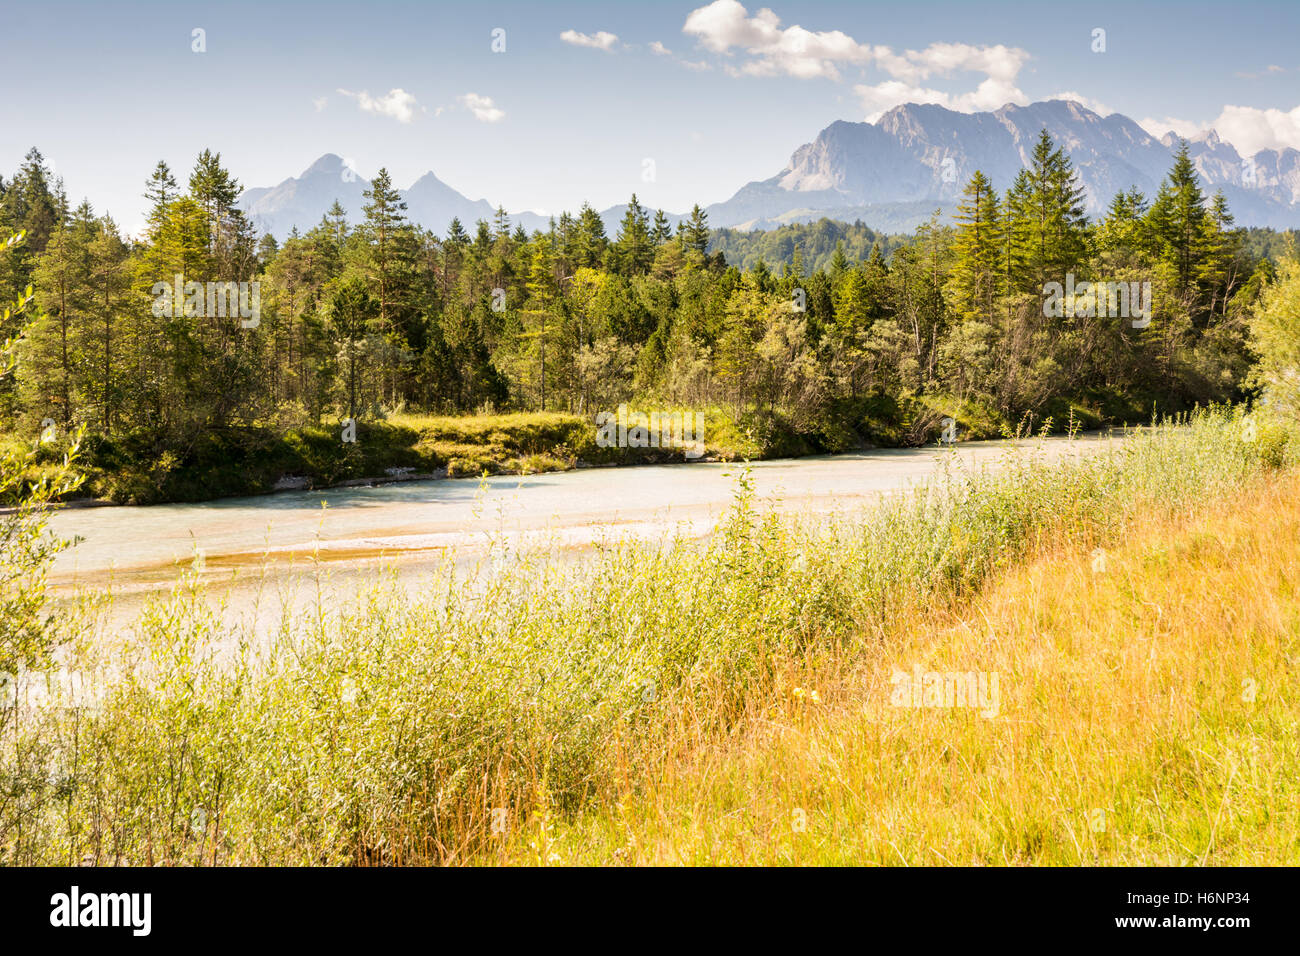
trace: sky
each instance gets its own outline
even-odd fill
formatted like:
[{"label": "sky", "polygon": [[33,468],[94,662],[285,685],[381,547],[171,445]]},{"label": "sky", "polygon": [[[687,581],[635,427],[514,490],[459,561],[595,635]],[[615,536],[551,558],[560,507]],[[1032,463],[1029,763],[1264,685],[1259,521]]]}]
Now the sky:
[{"label": "sky", "polygon": [[935,102],[966,112],[1068,95],[1103,113],[1121,111],[1157,134],[1173,129],[1186,136],[1212,127],[1242,151],[1300,145],[1300,3],[1294,2],[900,2],[787,2],[620,0],[597,2],[170,2],[5,2],[0,37],[0,175],[10,178],[31,145],[41,150],[75,202],[84,197],[133,234],[143,225],[143,184],[160,158],[183,180],[201,149],[213,148],[244,187],[275,185],[332,151],[367,178],[384,166],[403,189],[428,170],[472,199],[553,214],[589,201],[600,210],[637,194],[643,204],[676,212],[728,198],[743,184],[777,174],[795,149],[835,120],[869,121],[902,102]]}]

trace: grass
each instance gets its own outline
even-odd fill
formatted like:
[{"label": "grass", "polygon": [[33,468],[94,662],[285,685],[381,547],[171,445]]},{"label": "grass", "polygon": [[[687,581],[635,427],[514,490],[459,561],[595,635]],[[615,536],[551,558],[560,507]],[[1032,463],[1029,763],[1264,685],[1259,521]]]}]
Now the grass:
[{"label": "grass", "polygon": [[[552,860],[582,864],[1037,865],[1293,865],[1300,861],[1300,601],[1300,476],[1289,472],[1188,516],[1163,514],[1134,523],[1101,555],[1077,545],[1062,547],[998,576],[984,596],[949,608],[913,610],[847,673],[790,665],[771,693],[750,703],[725,736],[703,734],[688,710],[679,714],[678,739],[689,745],[668,750],[632,784],[570,821],[529,824],[479,859],[504,863],[534,863],[539,839]],[[971,709],[894,707],[892,674],[925,671],[997,673],[1000,704],[992,720]]]},{"label": "grass", "polygon": [[[358,422],[355,443],[343,443],[340,425],[305,426],[284,430],[255,425],[202,430],[179,441],[146,429],[112,437],[90,436],[83,444],[79,464],[86,476],[82,494],[103,500],[135,504],[201,500],[271,492],[282,479],[294,478],[307,487],[319,488],[350,481],[385,480],[395,472],[452,477],[473,477],[485,474],[528,474],[587,466],[683,461],[682,449],[598,447],[594,423],[586,417],[565,413],[522,412],[471,416],[392,415],[389,419]],[[793,438],[778,417],[736,421],[719,408],[706,411],[706,456],[723,460],[804,454],[816,449]],[[53,470],[67,450],[67,438],[43,444],[25,478],[32,481]],[[11,434],[0,437],[1,447],[27,448],[30,444]]]},{"label": "grass", "polygon": [[[176,501],[191,502],[271,492],[288,477],[296,487],[320,488],[341,483],[388,480],[395,474],[456,477],[560,471],[582,466],[657,463],[684,460],[680,449],[598,447],[593,417],[560,412],[529,412],[452,416],[399,413],[358,422],[356,443],[344,443],[339,422],[288,428],[257,424],[190,430],[180,437],[145,428],[107,437],[91,433],[83,443],[78,466],[86,473],[80,496],[118,503],[149,504]],[[1041,413],[1010,423],[995,410],[974,400],[935,394],[897,398],[879,395],[839,400],[807,420],[796,421],[777,410],[734,410],[718,406],[695,410],[705,417],[705,456],[722,461],[754,460],[843,452],[868,447],[914,446],[937,440],[946,417],[953,417],[959,441],[995,438],[1038,430],[1046,421],[1056,432],[1099,427],[1121,420],[1146,421],[1149,413],[1135,404],[1118,417],[1101,412],[1102,404],[1058,401]],[[40,445],[24,476],[29,482],[54,473],[69,447],[67,435]],[[12,432],[0,435],[0,448],[30,449],[29,439]],[[633,410],[666,410],[659,401],[631,401]]]},{"label": "grass", "polygon": [[[853,520],[800,524],[761,512],[742,472],[733,513],[708,543],[613,544],[581,566],[503,558],[500,572],[465,581],[448,569],[448,599],[412,599],[384,582],[312,620],[287,620],[268,648],[243,641],[234,661],[217,661],[211,648],[231,641],[189,578],[116,641],[87,627],[65,657],[77,691],[10,708],[0,729],[0,860],[18,863],[909,862],[1284,862],[1297,858],[1294,672],[1295,577],[1300,500],[1295,478],[1232,413],[1214,412],[1154,428],[1096,456],[1051,465],[1022,454],[996,474],[951,474]],[[896,709],[881,698],[884,676],[916,664],[935,670],[998,672],[1002,697],[999,717],[985,720],[968,709]],[[1106,548],[1107,572],[1093,576],[1091,552]],[[1254,701],[1242,698],[1244,678],[1258,682]]]}]

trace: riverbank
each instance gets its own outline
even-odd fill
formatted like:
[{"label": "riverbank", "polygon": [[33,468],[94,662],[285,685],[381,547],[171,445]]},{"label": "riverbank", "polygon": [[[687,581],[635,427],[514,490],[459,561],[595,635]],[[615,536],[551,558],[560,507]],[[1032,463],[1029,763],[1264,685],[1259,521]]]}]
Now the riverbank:
[{"label": "riverbank", "polygon": [[705,733],[689,712],[700,705],[684,699],[654,764],[631,768],[607,795],[575,815],[534,811],[473,858],[488,864],[879,866],[1267,866],[1300,864],[1300,704],[1295,693],[1300,599],[1292,583],[1300,564],[1300,476],[1293,472],[1254,480],[1217,500],[1137,511],[1120,534],[1066,541],[994,576],[978,596],[911,610],[882,626],[877,643],[855,660],[820,664],[815,654],[797,655],[774,673],[765,691],[737,707],[725,734]]},{"label": "riverbank", "polygon": [[[814,834],[822,858],[932,862],[1042,863],[1087,860],[1098,842],[1079,827],[1108,826],[1102,862],[1289,862],[1296,852],[1295,791],[1276,783],[1296,780],[1293,698],[1283,693],[1297,612],[1285,575],[1299,560],[1300,490],[1264,456],[1239,414],[1211,414],[1149,430],[1094,455],[1048,462],[1020,451],[998,472],[943,471],[929,486],[885,499],[866,514],[795,523],[756,507],[751,473],[740,471],[732,510],[708,540],[610,541],[580,567],[536,553],[519,560],[508,545],[480,572],[446,568],[447,589],[409,594],[380,579],[292,619],[263,651],[237,638],[234,664],[213,655],[232,640],[192,575],[129,630],[81,634],[67,663],[80,697],[28,713],[0,754],[22,754],[20,802],[9,809],[24,820],[0,849],[12,863],[337,863],[706,861],[759,859],[756,843]],[[792,767],[801,775],[758,791],[744,775],[762,765],[760,730],[803,734],[814,707],[854,709],[857,693],[879,718],[845,740],[860,777],[878,766],[895,803],[846,796],[834,760],[839,738],[829,732]],[[1000,697],[975,707],[885,709],[875,695],[891,668],[1001,674]],[[969,621],[940,646],[927,637],[946,621]],[[1018,594],[983,622],[984,596]],[[1274,508],[1294,515],[1258,541]],[[1075,600],[1085,574],[1114,575]],[[941,830],[908,807],[944,809]],[[1257,607],[1235,618],[1244,581]],[[1057,557],[1065,571],[1045,575],[1034,562]],[[1205,630],[1171,640],[1169,621]],[[1217,517],[1224,505],[1245,510],[1235,523]],[[1199,599],[1221,616],[1201,619]]]},{"label": "riverbank", "polygon": [[[56,557],[48,580],[55,594],[66,600],[82,587],[112,588],[114,621],[125,628],[150,598],[166,594],[182,571],[199,577],[223,603],[223,619],[231,623],[256,617],[259,634],[277,628],[282,595],[295,595],[294,614],[307,612],[312,601],[343,601],[381,566],[402,584],[417,592],[449,562],[466,569],[483,562],[567,556],[580,561],[607,542],[634,537],[648,542],[676,535],[697,539],[710,535],[731,505],[740,473],[748,474],[759,508],[797,520],[863,514],[885,498],[951,473],[994,473],[1024,455],[1046,463],[1104,453],[1129,436],[1091,433],[1085,435],[867,451],[752,462],[744,467],[718,462],[579,469],[533,475],[415,481],[322,490],[290,491],[209,502],[62,510],[51,516],[50,528],[58,537],[79,542]],[[200,554],[202,572],[191,570]]]},{"label": "riverbank", "polygon": [[[764,460],[880,448],[916,447],[949,436],[957,442],[990,439],[1045,430],[1058,433],[1121,423],[1145,424],[1140,406],[1108,410],[1103,403],[1065,403],[1045,414],[1010,423],[988,409],[942,396],[921,396],[898,401],[882,397],[866,398],[832,407],[818,421],[795,423],[776,412],[730,410],[718,407],[695,411],[703,422],[703,447],[605,447],[597,439],[597,428],[590,417],[561,413],[518,413],[465,416],[394,415],[380,420],[362,420],[345,436],[342,423],[284,429],[255,425],[214,429],[185,437],[165,436],[147,428],[109,437],[90,435],[83,442],[77,463],[87,478],[70,505],[194,502],[291,490],[311,490],[447,477],[528,475],[590,467],[705,461]],[[27,478],[36,481],[67,453],[67,439],[57,437],[39,446]],[[23,444],[11,434],[10,444]]]}]

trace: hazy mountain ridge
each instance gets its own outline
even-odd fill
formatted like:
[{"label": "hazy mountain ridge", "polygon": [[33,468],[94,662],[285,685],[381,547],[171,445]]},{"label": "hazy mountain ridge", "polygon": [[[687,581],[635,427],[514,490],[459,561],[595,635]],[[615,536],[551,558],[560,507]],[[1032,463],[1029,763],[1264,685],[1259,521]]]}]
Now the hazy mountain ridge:
[{"label": "hazy mountain ridge", "polygon": [[[935,105],[908,104],[889,111],[876,123],[835,122],[793,153],[790,163],[771,179],[746,184],[730,200],[707,207],[712,225],[769,227],[780,222],[862,218],[874,227],[888,230],[911,229],[936,209],[951,213],[972,173],[979,168],[1003,191],[1026,162],[1043,127],[1068,151],[1087,193],[1088,213],[1100,214],[1116,192],[1136,187],[1151,198],[1169,169],[1178,140],[1171,135],[1157,140],[1126,116],[1116,113],[1105,117],[1072,101],[1056,100],[1021,106],[1009,105],[993,112],[963,114]],[[1222,189],[1239,224],[1285,228],[1300,224],[1300,153],[1293,149],[1260,151],[1251,158],[1253,166],[1211,131],[1191,141],[1191,153],[1207,193]]]},{"label": "hazy mountain ridge", "polygon": [[[241,195],[239,205],[259,229],[283,238],[295,227],[303,233],[315,226],[337,199],[353,224],[361,219],[367,180],[348,166],[340,156],[330,153],[319,158],[298,177],[291,177],[272,187],[249,188]],[[471,200],[428,171],[402,192],[409,219],[444,235],[452,218],[459,218],[466,229],[471,230],[478,219],[492,220],[496,207],[484,199]],[[530,212],[511,214],[511,224],[522,224],[527,229],[546,228],[549,219]]]},{"label": "hazy mountain ridge", "polygon": [[[711,227],[770,228],[788,222],[809,222],[824,218],[863,222],[883,232],[910,231],[936,211],[951,215],[971,174],[978,168],[1003,192],[1026,163],[1043,127],[1069,153],[1085,189],[1089,215],[1099,215],[1117,192],[1135,187],[1151,198],[1170,167],[1177,139],[1171,134],[1157,140],[1124,114],[1101,115],[1073,101],[1053,100],[979,113],[961,113],[935,105],[906,104],[892,109],[875,123],[836,121],[794,152],[785,168],[769,179],[747,183],[729,199],[706,207]],[[1207,194],[1222,189],[1239,225],[1289,228],[1300,224],[1300,150],[1264,150],[1245,158],[1211,131],[1191,139],[1191,154]],[[239,202],[258,227],[283,238],[295,224],[301,232],[314,226],[336,198],[354,222],[360,219],[366,182],[333,154],[326,154],[296,178],[287,179],[274,187],[248,189]],[[470,231],[478,219],[491,219],[496,207],[484,199],[470,200],[429,171],[403,192],[410,219],[442,235],[454,216]],[[548,228],[549,217],[527,211],[511,214],[511,222],[529,231]],[[619,204],[600,213],[611,236],[615,233],[627,207]],[[683,215],[669,214],[673,226]]]}]

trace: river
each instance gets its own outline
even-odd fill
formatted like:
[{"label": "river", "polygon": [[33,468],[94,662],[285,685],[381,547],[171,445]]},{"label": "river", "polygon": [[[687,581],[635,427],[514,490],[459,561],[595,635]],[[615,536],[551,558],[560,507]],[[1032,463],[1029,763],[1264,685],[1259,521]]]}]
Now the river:
[{"label": "river", "polygon": [[[50,579],[56,600],[66,600],[80,588],[111,588],[115,597],[113,619],[124,624],[151,596],[169,591],[183,569],[198,567],[212,594],[226,600],[225,615],[266,626],[267,612],[316,600],[322,568],[330,594],[352,588],[384,566],[415,590],[436,577],[447,561],[466,566],[493,554],[525,555],[538,549],[581,555],[600,542],[630,535],[652,541],[670,534],[707,535],[734,500],[740,464],[700,463],[590,469],[525,476],[416,481],[374,486],[280,493],[191,504],[65,509],[51,519],[54,533],[79,540],[57,558]],[[751,466],[755,492],[763,507],[801,515],[853,512],[890,493],[932,478],[944,462],[972,469],[998,468],[1013,446],[1032,448],[1045,459],[1094,452],[1121,438],[1090,432],[1079,437],[961,443],[949,448],[887,449],[840,455],[754,462]]]}]

